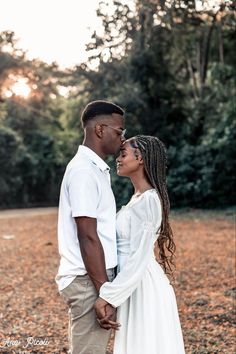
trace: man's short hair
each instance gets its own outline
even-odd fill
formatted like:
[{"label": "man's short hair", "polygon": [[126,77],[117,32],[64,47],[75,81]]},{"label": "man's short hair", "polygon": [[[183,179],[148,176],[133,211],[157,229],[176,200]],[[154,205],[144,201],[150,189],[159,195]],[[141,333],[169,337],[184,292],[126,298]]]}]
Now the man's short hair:
[{"label": "man's short hair", "polygon": [[88,121],[90,121],[96,117],[96,116],[105,115],[110,115],[114,113],[124,116],[124,111],[122,108],[115,104],[107,101],[101,100],[97,100],[89,103],[87,105],[83,111],[81,117],[82,126],[84,127],[87,125]]}]

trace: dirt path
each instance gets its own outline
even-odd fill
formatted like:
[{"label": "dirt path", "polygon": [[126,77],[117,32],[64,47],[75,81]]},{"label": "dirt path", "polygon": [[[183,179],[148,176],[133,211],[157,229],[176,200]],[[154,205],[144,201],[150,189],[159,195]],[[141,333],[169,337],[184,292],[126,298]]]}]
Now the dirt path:
[{"label": "dirt path", "polygon": [[24,217],[42,215],[47,215],[56,214],[58,209],[59,208],[53,207],[41,208],[16,209],[0,210],[0,219],[4,219],[20,217]]},{"label": "dirt path", "polygon": [[[67,352],[67,308],[58,294],[54,278],[57,271],[59,259],[58,255],[56,230],[57,212],[55,208],[41,209],[0,211],[0,246],[1,252],[0,275],[0,353],[13,354],[34,353],[59,354]],[[186,354],[193,354],[220,353],[231,354],[235,353],[235,327],[234,304],[236,292],[234,267],[235,245],[235,227],[232,214],[210,212],[212,213],[192,211],[189,213],[173,214],[173,225],[177,247],[177,267],[175,287],[186,348]]]}]

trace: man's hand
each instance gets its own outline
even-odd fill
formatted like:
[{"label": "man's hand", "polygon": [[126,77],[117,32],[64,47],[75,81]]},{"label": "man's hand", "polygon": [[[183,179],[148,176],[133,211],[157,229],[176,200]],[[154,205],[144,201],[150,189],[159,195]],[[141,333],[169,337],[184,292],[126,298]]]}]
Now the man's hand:
[{"label": "man's hand", "polygon": [[101,327],[108,330],[112,328],[113,329],[118,330],[120,326],[120,324],[116,322],[116,309],[111,306],[111,305],[101,298],[98,298],[94,306],[99,324]]}]

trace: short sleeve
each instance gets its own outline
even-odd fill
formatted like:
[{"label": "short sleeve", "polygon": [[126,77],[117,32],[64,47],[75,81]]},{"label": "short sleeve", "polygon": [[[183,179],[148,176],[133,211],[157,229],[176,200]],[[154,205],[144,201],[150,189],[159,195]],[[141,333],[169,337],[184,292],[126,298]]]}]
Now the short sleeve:
[{"label": "short sleeve", "polygon": [[73,174],[70,175],[68,179],[68,185],[67,185],[70,204],[73,217],[85,216],[95,218],[97,218],[97,209],[99,201],[99,182],[90,170],[83,169],[85,170],[81,170],[73,171]]},{"label": "short sleeve", "polygon": [[154,256],[153,249],[155,241],[157,237],[157,232],[161,223],[161,206],[159,198],[155,191],[151,191],[144,194],[141,200],[133,205],[130,211],[130,250],[128,259],[126,263],[113,281],[104,283],[100,289],[100,297],[107,301],[109,303],[116,307],[121,305],[133,293],[140,283],[142,279],[150,261]]}]

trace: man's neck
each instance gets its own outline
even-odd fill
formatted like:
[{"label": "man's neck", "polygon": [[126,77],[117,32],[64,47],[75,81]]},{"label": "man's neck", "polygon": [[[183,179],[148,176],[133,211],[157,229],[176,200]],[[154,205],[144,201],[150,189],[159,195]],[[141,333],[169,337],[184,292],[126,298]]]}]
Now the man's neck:
[{"label": "man's neck", "polygon": [[91,142],[89,142],[85,139],[82,144],[82,145],[87,147],[93,151],[101,158],[104,160],[105,160],[107,156],[100,150],[102,149],[98,149],[100,148]]}]

